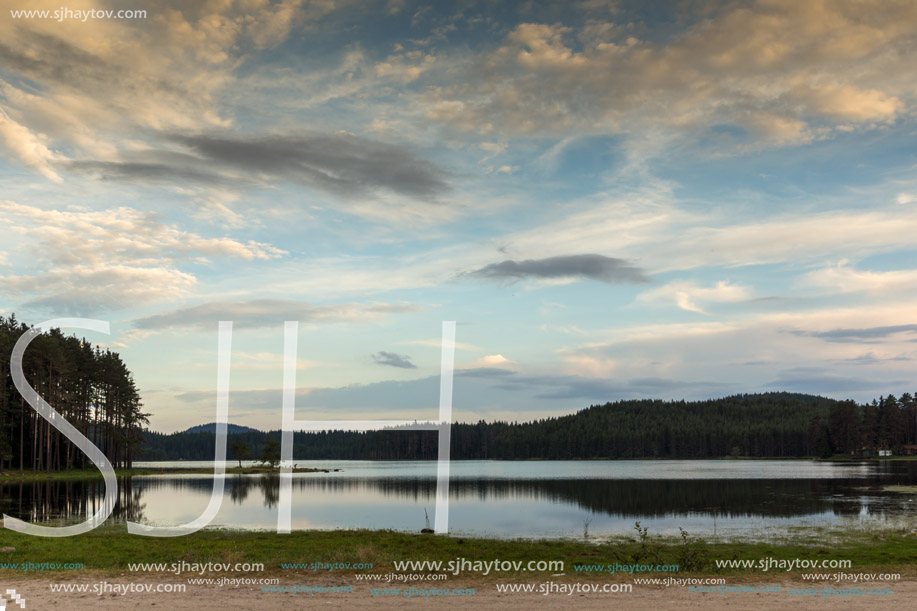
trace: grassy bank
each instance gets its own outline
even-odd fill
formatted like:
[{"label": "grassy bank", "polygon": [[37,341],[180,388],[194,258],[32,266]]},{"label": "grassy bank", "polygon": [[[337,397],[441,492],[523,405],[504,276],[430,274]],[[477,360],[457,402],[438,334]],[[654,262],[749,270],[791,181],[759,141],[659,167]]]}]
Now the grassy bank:
[{"label": "grassy bank", "polygon": [[[280,563],[372,563],[374,573],[394,570],[394,560],[453,560],[460,557],[472,560],[563,560],[567,576],[609,576],[605,573],[577,572],[576,566],[604,564],[677,564],[682,568],[677,574],[747,575],[780,577],[788,574],[781,569],[763,572],[758,569],[717,569],[714,560],[804,559],[809,560],[851,560],[847,572],[871,569],[916,574],[917,538],[913,532],[850,532],[826,546],[784,543],[708,543],[694,539],[665,539],[648,536],[603,543],[550,540],[498,540],[362,530],[301,531],[286,535],[267,532],[208,530],[177,538],[150,538],[128,535],[122,527],[103,527],[81,536],[62,538],[31,537],[7,530],[0,531],[0,547],[12,546],[17,551],[0,553],[0,563],[82,563],[85,571],[119,573],[127,571],[129,563],[262,563],[266,573],[281,574],[311,573],[312,571],[283,569]],[[48,573],[0,569],[0,575],[15,573],[37,577]],[[81,571],[65,570],[56,573],[74,575]]]}]

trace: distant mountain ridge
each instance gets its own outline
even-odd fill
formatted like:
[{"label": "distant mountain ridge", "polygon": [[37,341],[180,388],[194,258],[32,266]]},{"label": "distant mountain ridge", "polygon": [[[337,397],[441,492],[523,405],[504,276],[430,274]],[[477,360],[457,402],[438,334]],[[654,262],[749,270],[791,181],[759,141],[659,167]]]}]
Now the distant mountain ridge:
[{"label": "distant mountain ridge", "polygon": [[[629,400],[590,406],[575,413],[525,422],[500,421],[452,424],[451,460],[546,460],[662,458],[711,458],[731,456],[782,458],[842,455],[876,455],[885,448],[897,454],[917,443],[917,400],[907,392],[900,399],[890,395],[864,405],[817,396],[783,392],[771,392],[693,401]],[[436,460],[439,451],[436,431],[394,430],[382,431],[334,431],[294,432],[293,437],[293,460]],[[170,435],[144,431],[142,448],[144,460],[213,460],[215,446],[214,423]],[[233,427],[230,431],[232,441],[243,441],[256,457],[269,439],[280,441],[281,431],[260,431],[246,427]]]},{"label": "distant mountain ridge", "polygon": [[[176,433],[176,435],[183,434],[206,433],[215,434],[217,424],[212,422],[205,424],[197,425]],[[231,424],[227,424],[227,433],[230,434],[257,433],[262,433],[262,431],[250,427]]]},{"label": "distant mountain ridge", "polygon": [[[500,421],[452,424],[450,457],[454,460],[501,459],[505,460],[550,459],[714,458],[727,456],[788,457],[876,454],[882,448],[898,453],[910,444],[917,445],[917,400],[907,392],[899,399],[891,395],[865,405],[799,393],[772,392],[693,401],[626,400],[591,406],[571,414],[523,422]],[[293,460],[436,460],[438,453],[437,432],[397,430],[354,432],[342,431],[294,432]],[[215,448],[215,427],[213,423],[170,435],[145,431],[142,448],[144,460],[212,460]],[[243,441],[257,457],[268,439],[280,441],[281,431],[259,431],[246,427],[231,427],[232,441]]]}]

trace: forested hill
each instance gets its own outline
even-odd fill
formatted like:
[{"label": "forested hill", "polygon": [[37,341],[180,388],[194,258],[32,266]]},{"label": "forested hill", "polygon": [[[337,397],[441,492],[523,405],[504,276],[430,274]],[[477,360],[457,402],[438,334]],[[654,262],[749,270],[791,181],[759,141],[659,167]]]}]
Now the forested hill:
[{"label": "forested hill", "polygon": [[[917,443],[917,405],[908,393],[899,399],[890,396],[866,405],[792,393],[765,393],[691,402],[681,401],[635,400],[595,405],[574,414],[521,423],[500,422],[453,425],[451,454],[453,459],[561,459],[614,458],[704,458],[737,455],[760,457],[826,456],[835,453],[847,454]],[[436,459],[437,452],[436,432],[384,431],[295,433],[294,459]],[[215,440],[211,432],[171,434],[146,433],[143,447],[145,460],[212,460]],[[233,440],[245,441],[256,458],[268,437],[280,439],[280,431],[230,434],[230,446]]]},{"label": "forested hill", "polygon": [[[130,371],[117,353],[98,347],[74,335],[64,335],[59,328],[34,337],[23,357],[23,373],[34,389],[72,425],[100,449],[115,467],[130,467],[141,440],[142,429],[148,421],[148,414],[143,413],[141,398]],[[0,471],[10,468],[55,471],[83,467],[90,464],[86,455],[32,408],[15,388],[10,367],[11,354],[16,341],[31,328],[12,316],[0,318],[0,444]]]}]

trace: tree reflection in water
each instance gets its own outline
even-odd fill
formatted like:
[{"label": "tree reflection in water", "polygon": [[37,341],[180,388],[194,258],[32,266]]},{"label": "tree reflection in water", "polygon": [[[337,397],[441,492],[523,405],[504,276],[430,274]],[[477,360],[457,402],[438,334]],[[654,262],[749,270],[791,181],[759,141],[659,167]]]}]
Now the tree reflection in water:
[{"label": "tree reflection in water", "polygon": [[[883,490],[890,485],[913,485],[917,478],[917,463],[899,463],[879,470],[868,478],[807,479],[500,479],[454,478],[450,485],[450,500],[488,504],[495,502],[532,501],[568,506],[591,513],[638,520],[677,515],[692,515],[722,518],[789,518],[819,515],[850,517],[865,515],[882,519],[914,516],[913,494],[896,494]],[[7,514],[35,523],[75,523],[97,510],[104,497],[104,482],[100,479],[0,483],[0,509]],[[294,495],[303,498],[332,498],[346,504],[349,497],[378,498],[403,501],[408,504],[433,503],[436,493],[435,477],[361,478],[298,473],[293,480]],[[145,501],[161,495],[188,499],[190,505],[210,497],[213,479],[205,476],[175,476],[119,477],[119,495],[112,517],[115,521],[170,522],[173,515],[149,515]],[[238,506],[260,502],[266,509],[274,509],[279,503],[279,476],[273,474],[234,475],[225,482],[228,502]],[[260,492],[260,501],[251,497]]]}]

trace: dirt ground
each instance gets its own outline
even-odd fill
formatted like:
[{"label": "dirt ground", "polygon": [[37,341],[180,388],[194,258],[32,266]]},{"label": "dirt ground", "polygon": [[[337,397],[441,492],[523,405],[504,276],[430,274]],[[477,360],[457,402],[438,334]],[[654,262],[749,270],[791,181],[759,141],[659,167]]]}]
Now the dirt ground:
[{"label": "dirt ground", "polygon": [[[903,610],[917,608],[917,582],[911,581],[831,585],[835,588],[891,588],[895,594],[888,596],[856,596],[842,597],[790,596],[786,588],[824,588],[827,584],[787,580],[765,584],[782,586],[780,593],[693,593],[686,587],[671,586],[667,588],[635,585],[631,593],[549,594],[530,593],[522,594],[498,593],[495,583],[449,582],[449,588],[475,588],[475,595],[459,597],[383,597],[370,595],[370,585],[341,576],[321,581],[308,580],[308,585],[352,585],[353,593],[297,594],[262,591],[260,586],[209,586],[188,585],[185,593],[149,593],[105,594],[52,592],[47,581],[31,578],[1,579],[0,592],[9,601],[6,591],[12,589],[23,597],[26,611],[100,609],[169,609],[195,611],[224,611],[232,609],[267,609],[272,610],[314,608],[362,610],[407,607],[438,609],[534,609],[533,604],[541,611],[557,609],[620,609],[628,611],[654,611],[702,609],[706,611],[730,610],[771,611],[789,609]],[[56,583],[83,584],[96,584],[103,580],[111,585],[176,583],[167,577],[133,577],[62,579]],[[7,611],[19,610],[19,605],[6,602]],[[735,585],[760,585],[743,580]],[[419,583],[415,587],[445,587]],[[296,585],[293,581],[282,580],[281,585]]]}]

